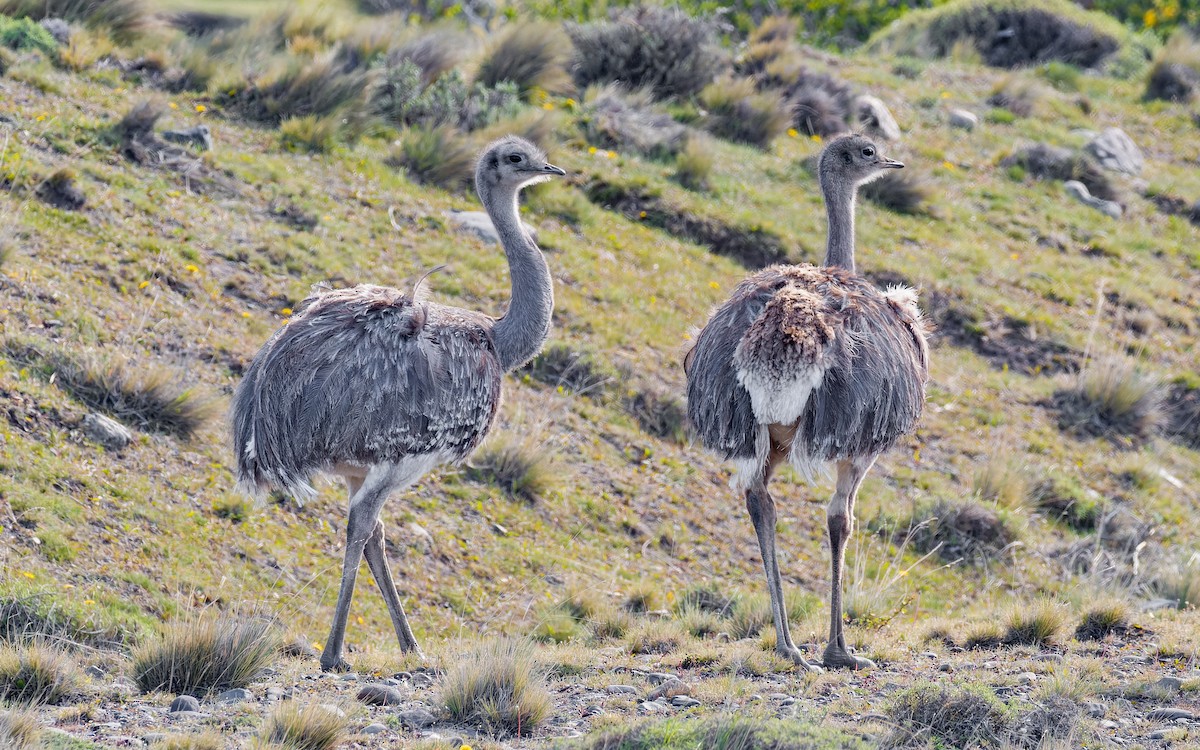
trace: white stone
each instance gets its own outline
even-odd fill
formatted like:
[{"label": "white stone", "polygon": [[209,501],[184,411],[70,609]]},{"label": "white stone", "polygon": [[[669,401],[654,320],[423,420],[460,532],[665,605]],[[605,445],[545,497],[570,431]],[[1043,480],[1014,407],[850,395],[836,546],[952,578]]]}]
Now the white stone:
[{"label": "white stone", "polygon": [[890,141],[896,141],[900,139],[902,134],[896,121],[886,106],[879,98],[865,94],[857,97],[854,102],[854,112],[860,124],[867,130],[880,138]]},{"label": "white stone", "polygon": [[1091,154],[1103,168],[1112,171],[1133,175],[1139,174],[1144,164],[1144,158],[1140,150],[1130,137],[1120,128],[1108,128],[1092,139],[1084,146],[1084,150]]},{"label": "white stone", "polygon": [[972,130],[977,126],[979,121],[977,116],[972,112],[962,109],[955,108],[949,111],[949,122],[951,126],[968,130]]},{"label": "white stone", "polygon": [[1123,210],[1120,204],[1092,196],[1085,185],[1078,181],[1072,180],[1064,183],[1064,187],[1067,193],[1083,204],[1093,208],[1115,219],[1121,218]]},{"label": "white stone", "polygon": [[80,424],[80,428],[87,437],[108,450],[120,450],[126,447],[132,440],[132,433],[119,422],[103,415],[92,413],[84,417]]}]

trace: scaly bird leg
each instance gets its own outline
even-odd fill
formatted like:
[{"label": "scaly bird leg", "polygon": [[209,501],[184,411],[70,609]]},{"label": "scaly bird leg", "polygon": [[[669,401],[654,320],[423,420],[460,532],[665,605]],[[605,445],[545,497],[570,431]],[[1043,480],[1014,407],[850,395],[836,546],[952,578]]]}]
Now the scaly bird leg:
[{"label": "scaly bird leg", "polygon": [[876,665],[868,659],[851,655],[846,648],[843,625],[842,588],[842,571],[844,563],[845,546],[851,534],[856,496],[863,479],[875,460],[873,456],[869,459],[842,461],[837,464],[838,475],[835,493],[828,507],[827,516],[831,550],[831,565],[832,571],[830,640],[824,652],[824,664],[826,668],[842,668],[854,670],[872,668]]},{"label": "scaly bird leg", "polygon": [[364,554],[371,572],[374,577],[387,606],[402,652],[414,652],[423,659],[423,655],[409,624],[392,576],[384,550],[384,525],[381,520],[377,520],[375,527],[364,548]]}]

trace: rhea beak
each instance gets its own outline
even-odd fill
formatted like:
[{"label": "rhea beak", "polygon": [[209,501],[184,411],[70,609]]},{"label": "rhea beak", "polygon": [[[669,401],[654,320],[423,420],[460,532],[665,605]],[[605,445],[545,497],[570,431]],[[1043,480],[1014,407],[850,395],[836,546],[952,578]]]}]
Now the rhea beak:
[{"label": "rhea beak", "polygon": [[898,161],[893,160],[885,157],[881,162],[880,165],[882,168],[893,169],[899,169],[904,168],[904,164]]},{"label": "rhea beak", "polygon": [[565,170],[551,164],[545,164],[541,171],[547,174],[560,176],[564,176],[567,174]]}]

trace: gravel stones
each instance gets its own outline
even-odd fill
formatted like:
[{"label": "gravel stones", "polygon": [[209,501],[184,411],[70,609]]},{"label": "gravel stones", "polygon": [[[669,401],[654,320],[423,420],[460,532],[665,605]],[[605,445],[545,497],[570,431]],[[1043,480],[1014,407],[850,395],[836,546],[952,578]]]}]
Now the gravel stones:
[{"label": "gravel stones", "polygon": [[403,697],[398,689],[379,683],[371,683],[363,686],[357,693],[357,699],[366,704],[380,706],[389,706],[400,705],[403,701]]}]

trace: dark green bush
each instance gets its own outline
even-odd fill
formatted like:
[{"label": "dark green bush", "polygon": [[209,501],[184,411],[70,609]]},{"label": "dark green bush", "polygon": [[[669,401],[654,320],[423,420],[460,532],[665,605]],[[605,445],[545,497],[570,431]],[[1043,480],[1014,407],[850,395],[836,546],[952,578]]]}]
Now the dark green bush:
[{"label": "dark green bush", "polygon": [[122,42],[131,40],[152,24],[153,11],[141,0],[0,0],[0,14],[16,18],[27,18],[38,20],[49,18],[59,18],[72,22],[83,23],[91,27],[106,27],[117,40]]},{"label": "dark green bush", "polygon": [[43,26],[29,18],[14,19],[0,15],[0,45],[15,50],[38,50],[50,56],[57,48],[57,42],[53,37]]}]

